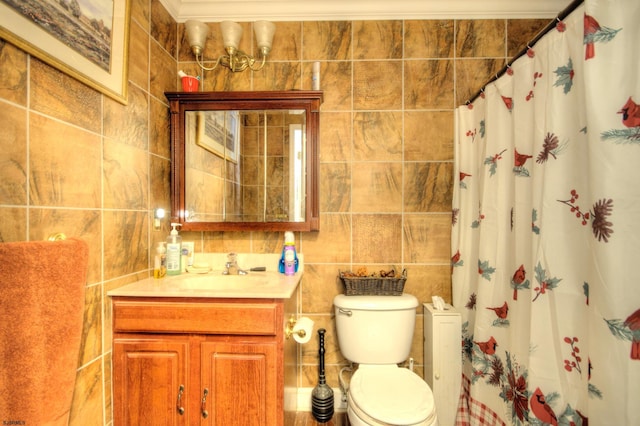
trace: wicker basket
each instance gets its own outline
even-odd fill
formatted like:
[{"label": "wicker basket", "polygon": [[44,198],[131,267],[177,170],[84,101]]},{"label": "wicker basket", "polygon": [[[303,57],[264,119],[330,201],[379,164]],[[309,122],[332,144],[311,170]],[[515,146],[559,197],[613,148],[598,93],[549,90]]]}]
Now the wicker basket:
[{"label": "wicker basket", "polygon": [[344,294],[348,296],[363,295],[388,295],[399,296],[403,294],[403,290],[407,277],[406,269],[401,276],[395,277],[368,277],[346,276],[341,271],[338,276],[344,285]]}]

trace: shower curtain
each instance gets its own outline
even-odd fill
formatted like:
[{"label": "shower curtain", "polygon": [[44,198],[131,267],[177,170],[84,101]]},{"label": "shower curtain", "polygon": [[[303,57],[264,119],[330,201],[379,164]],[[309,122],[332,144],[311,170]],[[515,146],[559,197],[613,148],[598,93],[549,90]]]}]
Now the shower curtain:
[{"label": "shower curtain", "polygon": [[640,262],[640,8],[639,0],[585,0],[510,65],[504,74],[485,87],[480,97],[456,110],[455,179],[452,224],[452,253],[453,305],[462,312],[463,383],[457,415],[457,425],[584,425],[609,426],[640,425],[640,280],[636,276]]}]

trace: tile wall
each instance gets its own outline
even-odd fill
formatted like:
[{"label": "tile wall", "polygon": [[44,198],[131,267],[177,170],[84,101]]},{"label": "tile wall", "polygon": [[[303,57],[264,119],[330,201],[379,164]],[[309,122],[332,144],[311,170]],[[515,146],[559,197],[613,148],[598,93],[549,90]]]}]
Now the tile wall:
[{"label": "tile wall", "polygon": [[[302,312],[328,331],[326,363],[329,383],[336,388],[338,371],[345,363],[338,350],[331,315],[333,297],[341,290],[336,278],[338,271],[359,268],[408,270],[406,290],[424,302],[437,293],[450,302],[449,231],[453,165],[453,110],[529,41],[548,20],[496,20],[279,22],[270,61],[262,72],[233,74],[220,70],[204,74],[204,90],[279,90],[310,89],[312,62],[320,61],[324,101],[321,114],[321,232],[297,235],[299,251],[305,254],[306,270],[302,285]],[[177,71],[196,72],[182,29],[157,0],[131,0],[132,12],[129,63],[129,104],[123,106],[0,39],[0,242],[45,239],[53,231],[84,238],[90,244],[90,263],[86,295],[84,338],[79,359],[71,424],[86,426],[111,424],[111,317],[107,291],[149,275],[150,249],[169,232],[165,223],[161,232],[151,230],[151,211],[158,207],[170,208],[168,112],[164,92],[178,90]],[[248,232],[183,234],[185,240],[196,240],[198,251],[280,252],[283,237],[280,233]],[[300,386],[314,387],[317,375],[317,339],[302,347]],[[418,372],[422,373],[422,311],[420,307],[412,354]],[[221,53],[216,27],[213,23],[206,54]],[[245,23],[244,50],[251,51],[250,23]]]}]

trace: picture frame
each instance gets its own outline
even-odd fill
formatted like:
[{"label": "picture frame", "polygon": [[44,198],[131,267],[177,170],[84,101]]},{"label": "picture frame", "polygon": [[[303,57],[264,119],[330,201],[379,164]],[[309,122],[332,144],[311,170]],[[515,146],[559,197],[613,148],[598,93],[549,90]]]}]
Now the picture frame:
[{"label": "picture frame", "polygon": [[0,0],[0,37],[55,68],[123,104],[127,105],[129,32],[130,22],[130,0],[86,0],[81,4],[77,2],[54,0]]},{"label": "picture frame", "polygon": [[196,118],[196,144],[201,147],[223,158],[237,164],[239,156],[239,144],[240,132],[239,111],[232,111],[212,110],[210,111],[198,111]]}]

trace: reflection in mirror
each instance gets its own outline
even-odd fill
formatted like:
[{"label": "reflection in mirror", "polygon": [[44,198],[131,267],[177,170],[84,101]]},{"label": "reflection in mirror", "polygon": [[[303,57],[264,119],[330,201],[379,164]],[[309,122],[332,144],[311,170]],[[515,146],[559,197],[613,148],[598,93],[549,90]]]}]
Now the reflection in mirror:
[{"label": "reflection in mirror", "polygon": [[305,220],[305,136],[305,110],[207,110],[205,111],[185,111],[185,221],[193,222],[300,222]]}]

